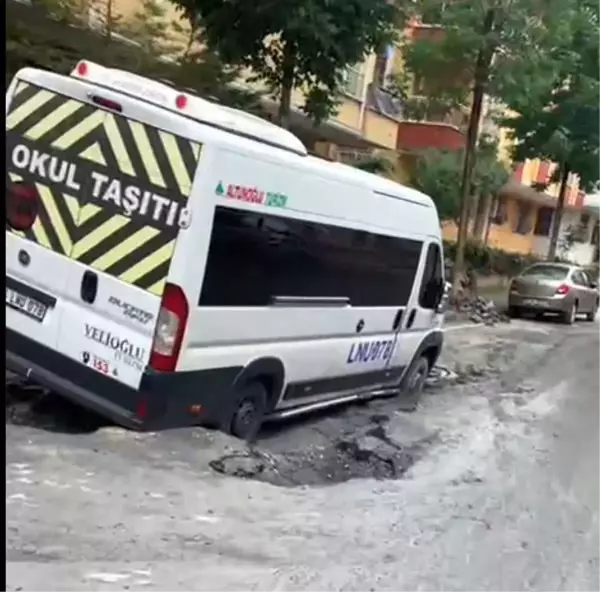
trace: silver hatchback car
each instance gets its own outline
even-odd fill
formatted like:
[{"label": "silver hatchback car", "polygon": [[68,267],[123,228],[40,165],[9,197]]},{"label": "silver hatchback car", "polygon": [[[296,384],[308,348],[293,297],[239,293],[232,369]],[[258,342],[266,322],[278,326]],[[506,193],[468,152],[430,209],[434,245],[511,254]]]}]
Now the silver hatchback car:
[{"label": "silver hatchback car", "polygon": [[548,262],[535,264],[527,268],[511,282],[509,290],[509,315],[514,318],[518,317],[524,312],[531,312],[541,315],[547,313],[559,314],[565,323],[572,324],[578,314],[585,314],[587,320],[594,321],[599,306],[600,294],[596,277],[592,279],[584,269],[575,265]]}]

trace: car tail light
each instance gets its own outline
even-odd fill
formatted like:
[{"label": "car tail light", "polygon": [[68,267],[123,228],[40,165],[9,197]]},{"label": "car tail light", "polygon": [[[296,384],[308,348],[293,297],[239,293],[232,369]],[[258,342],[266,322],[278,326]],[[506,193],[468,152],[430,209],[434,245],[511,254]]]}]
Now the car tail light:
[{"label": "car tail light", "polygon": [[556,290],[556,294],[564,296],[568,294],[570,289],[568,285],[564,284],[561,284]]},{"label": "car tail light", "polygon": [[38,215],[39,207],[39,195],[35,186],[22,183],[12,183],[8,185],[6,195],[6,223],[13,229],[19,231],[24,231],[30,229],[33,225]]},{"label": "car tail light", "polygon": [[159,371],[175,371],[189,314],[189,308],[187,300],[181,288],[175,285],[167,284],[164,291],[154,336],[150,364],[153,369]]}]

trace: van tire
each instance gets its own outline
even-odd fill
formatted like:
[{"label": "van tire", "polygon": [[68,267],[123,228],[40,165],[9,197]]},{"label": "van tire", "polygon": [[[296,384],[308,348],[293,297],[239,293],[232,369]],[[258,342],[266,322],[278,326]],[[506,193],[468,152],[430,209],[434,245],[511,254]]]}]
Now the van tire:
[{"label": "van tire", "polygon": [[250,441],[254,439],[258,433],[264,419],[267,408],[268,395],[265,387],[260,381],[252,381],[238,386],[236,400],[237,402],[228,426],[227,432],[236,437],[243,440]]},{"label": "van tire", "polygon": [[405,410],[415,410],[421,397],[430,369],[430,361],[428,356],[424,354],[413,361],[405,377],[401,391],[401,398],[408,404]]}]

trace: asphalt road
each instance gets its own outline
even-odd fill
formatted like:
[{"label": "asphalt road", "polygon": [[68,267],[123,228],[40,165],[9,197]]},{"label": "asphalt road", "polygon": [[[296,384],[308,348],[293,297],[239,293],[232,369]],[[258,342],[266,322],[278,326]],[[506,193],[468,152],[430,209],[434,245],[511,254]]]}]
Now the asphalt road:
[{"label": "asphalt road", "polygon": [[[574,327],[521,321],[505,326],[450,331],[444,361],[458,370],[462,383],[432,390],[415,413],[398,412],[398,401],[381,401],[270,429],[251,454],[221,434],[197,429],[142,435],[81,420],[73,409],[45,410],[19,426],[7,420],[7,590],[570,590],[600,591],[598,522],[599,446],[599,325],[580,322]],[[252,478],[240,479],[227,474],[241,472]]]}]

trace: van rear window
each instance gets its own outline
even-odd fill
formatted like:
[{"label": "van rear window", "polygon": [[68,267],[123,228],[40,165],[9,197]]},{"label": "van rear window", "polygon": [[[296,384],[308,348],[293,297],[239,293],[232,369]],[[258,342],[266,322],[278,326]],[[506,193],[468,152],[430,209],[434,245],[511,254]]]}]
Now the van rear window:
[{"label": "van rear window", "polygon": [[268,306],[275,296],[323,298],[348,298],[352,306],[381,307],[406,305],[410,296],[422,249],[422,241],[394,237],[308,221],[250,212],[221,206],[216,209],[204,281],[199,304],[203,306]]}]

